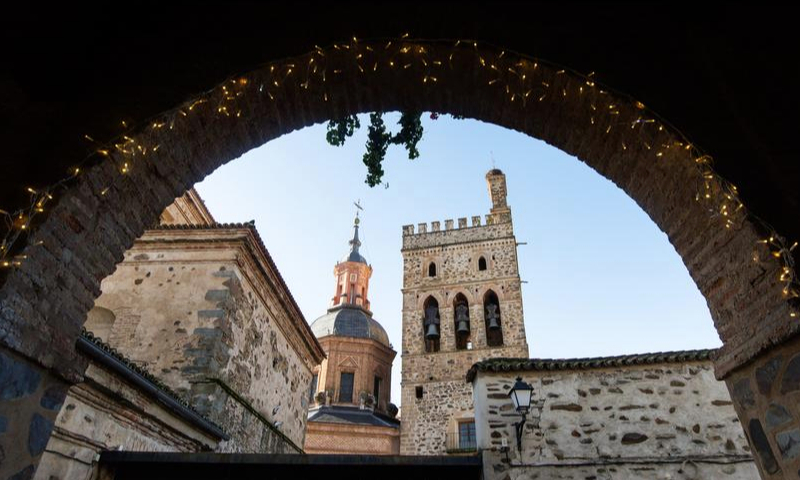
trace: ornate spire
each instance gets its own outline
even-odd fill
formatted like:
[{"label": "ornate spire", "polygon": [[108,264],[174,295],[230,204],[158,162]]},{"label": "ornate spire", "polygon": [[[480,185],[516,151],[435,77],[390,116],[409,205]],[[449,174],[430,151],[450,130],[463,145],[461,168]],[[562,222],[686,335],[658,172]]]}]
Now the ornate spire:
[{"label": "ornate spire", "polygon": [[353,238],[348,242],[351,246],[351,256],[354,254],[359,255],[359,248],[361,244],[358,234],[360,220],[357,212],[354,222],[354,229]]},{"label": "ornate spire", "polygon": [[359,249],[361,245],[359,237],[359,228],[360,220],[359,216],[360,212],[363,208],[360,204],[360,200],[353,203],[357,209],[354,221],[354,225],[353,238],[348,242],[350,246],[350,253],[343,258],[342,261],[351,262],[367,263],[366,259],[360,254]]},{"label": "ornate spire", "polygon": [[367,298],[369,279],[373,270],[367,261],[358,251],[361,244],[359,237],[359,229],[360,223],[359,212],[362,208],[359,202],[353,202],[358,209],[354,218],[353,233],[352,239],[348,241],[351,251],[337,263],[334,269],[334,274],[336,278],[336,293],[332,300],[331,308],[341,305],[354,305],[369,310],[369,302]]}]

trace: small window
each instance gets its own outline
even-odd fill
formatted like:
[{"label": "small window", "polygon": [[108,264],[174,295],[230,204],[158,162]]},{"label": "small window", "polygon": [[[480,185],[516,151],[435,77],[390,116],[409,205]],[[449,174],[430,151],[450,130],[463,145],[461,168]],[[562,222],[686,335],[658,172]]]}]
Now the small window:
[{"label": "small window", "polygon": [[351,282],[355,282],[357,279],[357,274],[351,274],[350,276],[350,280]]},{"label": "small window", "polygon": [[382,382],[382,378],[375,376],[374,379],[373,391],[373,395],[375,399],[375,403],[377,404],[379,402]]},{"label": "small window", "polygon": [[487,263],[485,257],[481,256],[478,261],[478,267],[479,271],[483,271],[487,270]]},{"label": "small window", "polygon": [[339,403],[353,403],[353,395],[354,373],[350,372],[342,372],[340,377],[339,398]]},{"label": "small window", "polygon": [[474,421],[470,421],[460,422],[458,425],[459,445],[459,449],[466,450],[475,449],[477,445],[476,440],[475,425]]},{"label": "small window", "polygon": [[309,400],[310,402],[314,402],[314,398],[316,393],[318,382],[318,375],[314,374],[312,378],[309,393]]},{"label": "small window", "polygon": [[428,267],[428,276],[431,277],[436,277],[437,273],[436,264],[433,262],[431,262]]},{"label": "small window", "polygon": [[416,400],[417,399],[422,399],[423,397],[423,387],[421,386],[417,386],[415,389]]}]

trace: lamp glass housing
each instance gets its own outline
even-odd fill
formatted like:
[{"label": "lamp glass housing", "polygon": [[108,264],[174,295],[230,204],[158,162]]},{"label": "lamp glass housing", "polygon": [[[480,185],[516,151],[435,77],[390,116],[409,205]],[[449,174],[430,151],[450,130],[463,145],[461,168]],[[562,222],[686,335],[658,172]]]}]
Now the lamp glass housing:
[{"label": "lamp glass housing", "polygon": [[516,382],[509,392],[509,396],[512,400],[516,411],[522,414],[527,414],[530,408],[533,388],[530,384],[523,382],[521,377],[517,377]]}]

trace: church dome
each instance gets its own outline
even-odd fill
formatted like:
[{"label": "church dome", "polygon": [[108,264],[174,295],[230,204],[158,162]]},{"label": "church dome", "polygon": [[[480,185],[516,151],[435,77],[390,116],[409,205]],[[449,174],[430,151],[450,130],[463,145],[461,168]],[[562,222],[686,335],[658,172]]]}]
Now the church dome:
[{"label": "church dome", "polygon": [[337,336],[373,339],[386,346],[391,348],[388,335],[382,326],[363,309],[352,305],[342,305],[329,309],[326,314],[316,319],[311,325],[312,332],[319,339],[329,336]]}]

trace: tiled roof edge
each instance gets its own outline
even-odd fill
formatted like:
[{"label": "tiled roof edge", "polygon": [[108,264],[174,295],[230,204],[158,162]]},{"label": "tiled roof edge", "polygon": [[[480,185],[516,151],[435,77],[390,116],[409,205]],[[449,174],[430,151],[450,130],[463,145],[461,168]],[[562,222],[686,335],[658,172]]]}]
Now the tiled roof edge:
[{"label": "tiled roof edge", "polygon": [[673,351],[601,357],[561,359],[513,358],[495,358],[474,363],[467,373],[466,382],[472,382],[478,372],[548,371],[569,370],[578,370],[664,363],[676,363],[690,361],[712,360],[718,349],[702,349],[698,350]]},{"label": "tiled roof edge", "polygon": [[141,387],[146,386],[150,393],[155,395],[162,405],[173,411],[186,420],[218,438],[229,440],[228,436],[221,427],[200,413],[185,399],[154,376],[148,370],[129,359],[117,350],[83,327],[78,342],[78,349],[90,356],[99,363],[114,370],[118,373],[123,373],[129,380]]}]

